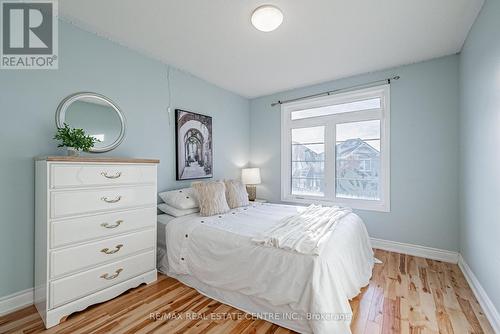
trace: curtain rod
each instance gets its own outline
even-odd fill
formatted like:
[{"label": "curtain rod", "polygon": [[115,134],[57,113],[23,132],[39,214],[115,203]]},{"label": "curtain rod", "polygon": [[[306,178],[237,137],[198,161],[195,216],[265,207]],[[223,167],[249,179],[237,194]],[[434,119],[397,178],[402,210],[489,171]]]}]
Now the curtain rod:
[{"label": "curtain rod", "polygon": [[311,98],[323,96],[327,96],[356,88],[373,85],[373,84],[385,82],[388,84],[390,84],[392,80],[399,80],[400,78],[401,77],[396,75],[392,77],[380,80],[370,82],[353,86],[333,90],[325,92],[310,95],[292,99],[284,100],[278,100],[277,102],[271,103],[272,108],[273,106],[279,105]]}]

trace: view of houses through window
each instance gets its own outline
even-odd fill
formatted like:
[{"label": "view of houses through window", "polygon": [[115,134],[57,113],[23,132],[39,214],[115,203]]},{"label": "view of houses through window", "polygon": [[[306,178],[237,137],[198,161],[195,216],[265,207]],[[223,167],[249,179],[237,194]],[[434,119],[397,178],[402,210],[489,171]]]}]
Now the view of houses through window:
[{"label": "view of houses through window", "polygon": [[292,193],[296,195],[324,195],[324,179],[325,157],[325,147],[324,140],[325,126],[311,127],[306,128],[292,129]]},{"label": "view of houses through window", "polygon": [[[380,153],[380,120],[336,124],[336,143],[335,147],[336,157],[336,197],[376,200],[380,199],[379,191]],[[324,196],[325,161],[324,126],[292,129],[292,193],[296,195]]]},{"label": "view of houses through window", "polygon": [[379,200],[380,196],[379,192],[380,186],[380,120],[345,123],[336,125],[336,193],[337,197],[361,199],[374,200]]}]

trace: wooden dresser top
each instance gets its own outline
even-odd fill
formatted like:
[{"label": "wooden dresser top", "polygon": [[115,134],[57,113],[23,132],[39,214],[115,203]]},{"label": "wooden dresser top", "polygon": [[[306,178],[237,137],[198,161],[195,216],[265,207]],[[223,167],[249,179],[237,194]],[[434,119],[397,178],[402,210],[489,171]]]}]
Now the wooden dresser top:
[{"label": "wooden dresser top", "polygon": [[36,157],[35,160],[43,161],[60,162],[84,162],[107,163],[140,163],[145,164],[143,163],[159,164],[160,160],[154,159],[129,158],[123,157],[104,157],[82,156],[42,156],[40,157]]}]

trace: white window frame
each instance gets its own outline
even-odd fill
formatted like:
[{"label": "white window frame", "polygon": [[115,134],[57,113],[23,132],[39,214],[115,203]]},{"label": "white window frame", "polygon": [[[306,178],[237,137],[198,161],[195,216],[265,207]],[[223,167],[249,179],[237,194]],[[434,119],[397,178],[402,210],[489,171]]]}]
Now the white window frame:
[{"label": "white window frame", "polygon": [[[372,171],[372,167],[371,160],[362,159],[361,161],[360,159],[360,166],[361,166],[359,170],[361,171],[368,172]],[[369,166],[369,168],[365,168],[368,166]]]},{"label": "white window frame", "polygon": [[[353,91],[282,104],[281,109],[281,201],[305,204],[317,203],[327,205],[340,205],[363,210],[390,212],[390,85],[383,85]],[[380,120],[381,127],[380,138],[381,165],[380,170],[381,200],[374,200],[352,199],[337,197],[335,193],[336,189],[335,183],[336,153],[336,124],[364,121]],[[313,127],[315,126],[325,126],[325,171],[324,175],[325,189],[324,196],[295,195],[291,194],[291,172],[292,168],[291,155],[291,129]],[[369,99],[372,98],[381,98],[381,108],[357,111],[292,120],[291,113],[296,111]]]}]

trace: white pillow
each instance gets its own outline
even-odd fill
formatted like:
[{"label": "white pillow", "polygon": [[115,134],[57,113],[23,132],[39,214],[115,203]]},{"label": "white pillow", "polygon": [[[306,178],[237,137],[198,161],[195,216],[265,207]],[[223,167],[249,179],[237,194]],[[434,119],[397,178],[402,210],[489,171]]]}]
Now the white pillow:
[{"label": "white pillow", "polygon": [[157,206],[159,210],[165,213],[175,217],[180,217],[191,214],[199,212],[199,208],[183,209],[178,209],[169,205],[165,203],[162,203]]},{"label": "white pillow", "polygon": [[197,198],[193,189],[191,188],[185,188],[181,189],[175,190],[159,193],[159,197],[163,200],[163,202],[171,206],[181,210],[188,209],[198,208],[199,206]]},{"label": "white pillow", "polygon": [[196,192],[196,195],[199,201],[200,207],[200,214],[203,216],[210,216],[223,213],[228,212],[230,209],[227,202],[225,192],[225,186],[224,182],[220,181],[210,181],[208,182],[201,182],[193,183],[192,186]]},{"label": "white pillow", "polygon": [[229,207],[232,209],[250,205],[248,195],[246,188],[243,183],[239,180],[225,180],[226,193],[226,197]]}]

